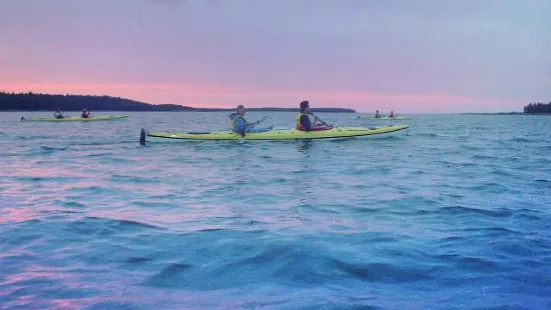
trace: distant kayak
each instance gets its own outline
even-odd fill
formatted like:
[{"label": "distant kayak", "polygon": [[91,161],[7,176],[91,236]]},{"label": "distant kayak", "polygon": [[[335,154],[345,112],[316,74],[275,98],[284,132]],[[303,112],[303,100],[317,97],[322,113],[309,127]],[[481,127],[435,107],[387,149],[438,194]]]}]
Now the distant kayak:
[{"label": "distant kayak", "polygon": [[123,115],[121,116],[99,116],[86,118],[74,117],[68,117],[60,119],[54,118],[53,117],[47,118],[27,118],[23,117],[22,116],[21,121],[30,122],[70,122],[83,121],[87,122],[92,121],[99,121],[118,120],[125,119],[129,117],[127,115]]},{"label": "distant kayak", "polygon": [[381,117],[377,118],[373,117],[368,117],[363,119],[376,120],[410,120],[414,118],[410,117]]},{"label": "distant kayak", "polygon": [[[258,141],[294,140],[307,139],[321,139],[360,138],[386,136],[402,131],[410,127],[406,125],[401,125],[397,126],[391,126],[371,128],[361,127],[339,127],[328,130],[307,132],[294,129],[274,129],[263,132],[255,133],[247,133],[243,140]],[[147,142],[172,142],[209,140],[213,141],[228,140],[242,140],[241,136],[231,131],[193,132],[148,132],[143,128],[140,137],[140,143],[144,144]]]}]

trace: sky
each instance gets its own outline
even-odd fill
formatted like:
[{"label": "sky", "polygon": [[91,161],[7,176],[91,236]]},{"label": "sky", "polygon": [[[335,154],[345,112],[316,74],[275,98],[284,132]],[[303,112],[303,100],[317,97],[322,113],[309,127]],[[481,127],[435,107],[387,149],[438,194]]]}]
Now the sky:
[{"label": "sky", "polygon": [[0,90],[14,92],[68,93],[118,96],[155,104],[169,103],[202,107],[233,107],[240,104],[250,107],[297,107],[300,101],[309,100],[312,107],[345,107],[364,112],[430,113],[520,111],[525,104],[534,101],[551,102],[551,1],[545,0],[184,0],[0,0]]}]

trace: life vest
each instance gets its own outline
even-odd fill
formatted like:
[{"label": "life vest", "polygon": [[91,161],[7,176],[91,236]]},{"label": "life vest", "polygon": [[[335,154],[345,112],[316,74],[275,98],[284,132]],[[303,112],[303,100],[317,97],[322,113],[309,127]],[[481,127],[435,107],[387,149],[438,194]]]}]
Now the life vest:
[{"label": "life vest", "polygon": [[299,113],[296,119],[296,130],[305,131],[305,130],[301,123],[301,118],[304,114],[305,115],[309,118],[310,118],[311,127],[313,128],[314,126],[314,122],[311,121],[310,115],[303,113]]},{"label": "life vest", "polygon": [[301,117],[306,114],[302,113],[299,113],[296,119],[296,130],[304,131],[304,127],[303,129],[301,122]]},{"label": "life vest", "polygon": [[311,115],[302,113],[299,113],[296,120],[296,130],[302,131],[306,131],[302,125],[300,121],[302,116],[305,115],[310,119],[311,128],[310,131],[322,131],[329,130],[333,128],[332,126],[324,125],[315,125],[315,121],[312,121]]},{"label": "life vest", "polygon": [[238,119],[242,119],[245,123],[246,124],[247,122],[245,118],[241,115],[235,115],[237,116],[232,119],[230,119],[230,124],[229,126],[231,130],[234,130],[235,128],[235,124]]}]

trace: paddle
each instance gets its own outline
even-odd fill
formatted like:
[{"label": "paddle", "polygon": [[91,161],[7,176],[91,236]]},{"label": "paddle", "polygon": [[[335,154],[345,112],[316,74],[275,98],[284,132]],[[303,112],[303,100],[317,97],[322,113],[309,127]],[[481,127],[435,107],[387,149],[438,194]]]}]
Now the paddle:
[{"label": "paddle", "polygon": [[244,139],[246,134],[248,130],[249,129],[253,128],[257,125],[270,118],[269,116],[266,116],[261,119],[255,122],[250,124],[251,125],[246,126],[244,131],[241,135],[240,143],[244,143]]},{"label": "paddle", "polygon": [[311,115],[315,118],[315,120],[319,121],[324,125],[329,127],[333,127],[333,126],[327,123],[312,113],[308,113]]},{"label": "paddle", "polygon": [[266,117],[264,117],[260,120],[253,123],[248,126],[246,126],[246,129],[248,129],[252,128],[266,120],[270,118],[271,117],[264,116]]}]

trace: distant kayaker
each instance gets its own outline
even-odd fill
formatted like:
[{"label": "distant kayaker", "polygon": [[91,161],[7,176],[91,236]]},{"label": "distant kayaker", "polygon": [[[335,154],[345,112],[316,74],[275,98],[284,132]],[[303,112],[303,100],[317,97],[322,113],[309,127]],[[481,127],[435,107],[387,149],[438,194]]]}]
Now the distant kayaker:
[{"label": "distant kayaker", "polygon": [[380,118],[380,115],[378,109],[375,114],[375,118]]},{"label": "distant kayaker", "polygon": [[90,112],[86,109],[85,109],[82,111],[81,118],[89,118],[90,114]]},{"label": "distant kayaker", "polygon": [[[323,122],[317,117],[310,113],[309,108],[309,101],[302,101],[300,104],[300,112],[297,117],[296,122],[296,129],[302,131],[320,131],[332,129],[333,127]],[[313,117],[314,121],[311,120],[311,117]]]},{"label": "distant kayaker", "polygon": [[61,109],[56,109],[56,112],[54,114],[54,118],[59,119],[63,119],[64,117],[61,111],[59,110]]},{"label": "distant kayaker", "polygon": [[394,118],[395,117],[394,112],[395,111],[391,111],[390,115],[389,116],[390,118]]},{"label": "distant kayaker", "polygon": [[246,110],[243,105],[239,105],[236,109],[236,112],[229,115],[231,122],[230,126],[233,131],[242,135],[246,133],[263,132],[270,130],[272,128],[252,128],[262,122],[264,119],[252,123],[248,123],[244,115],[246,114]]}]

